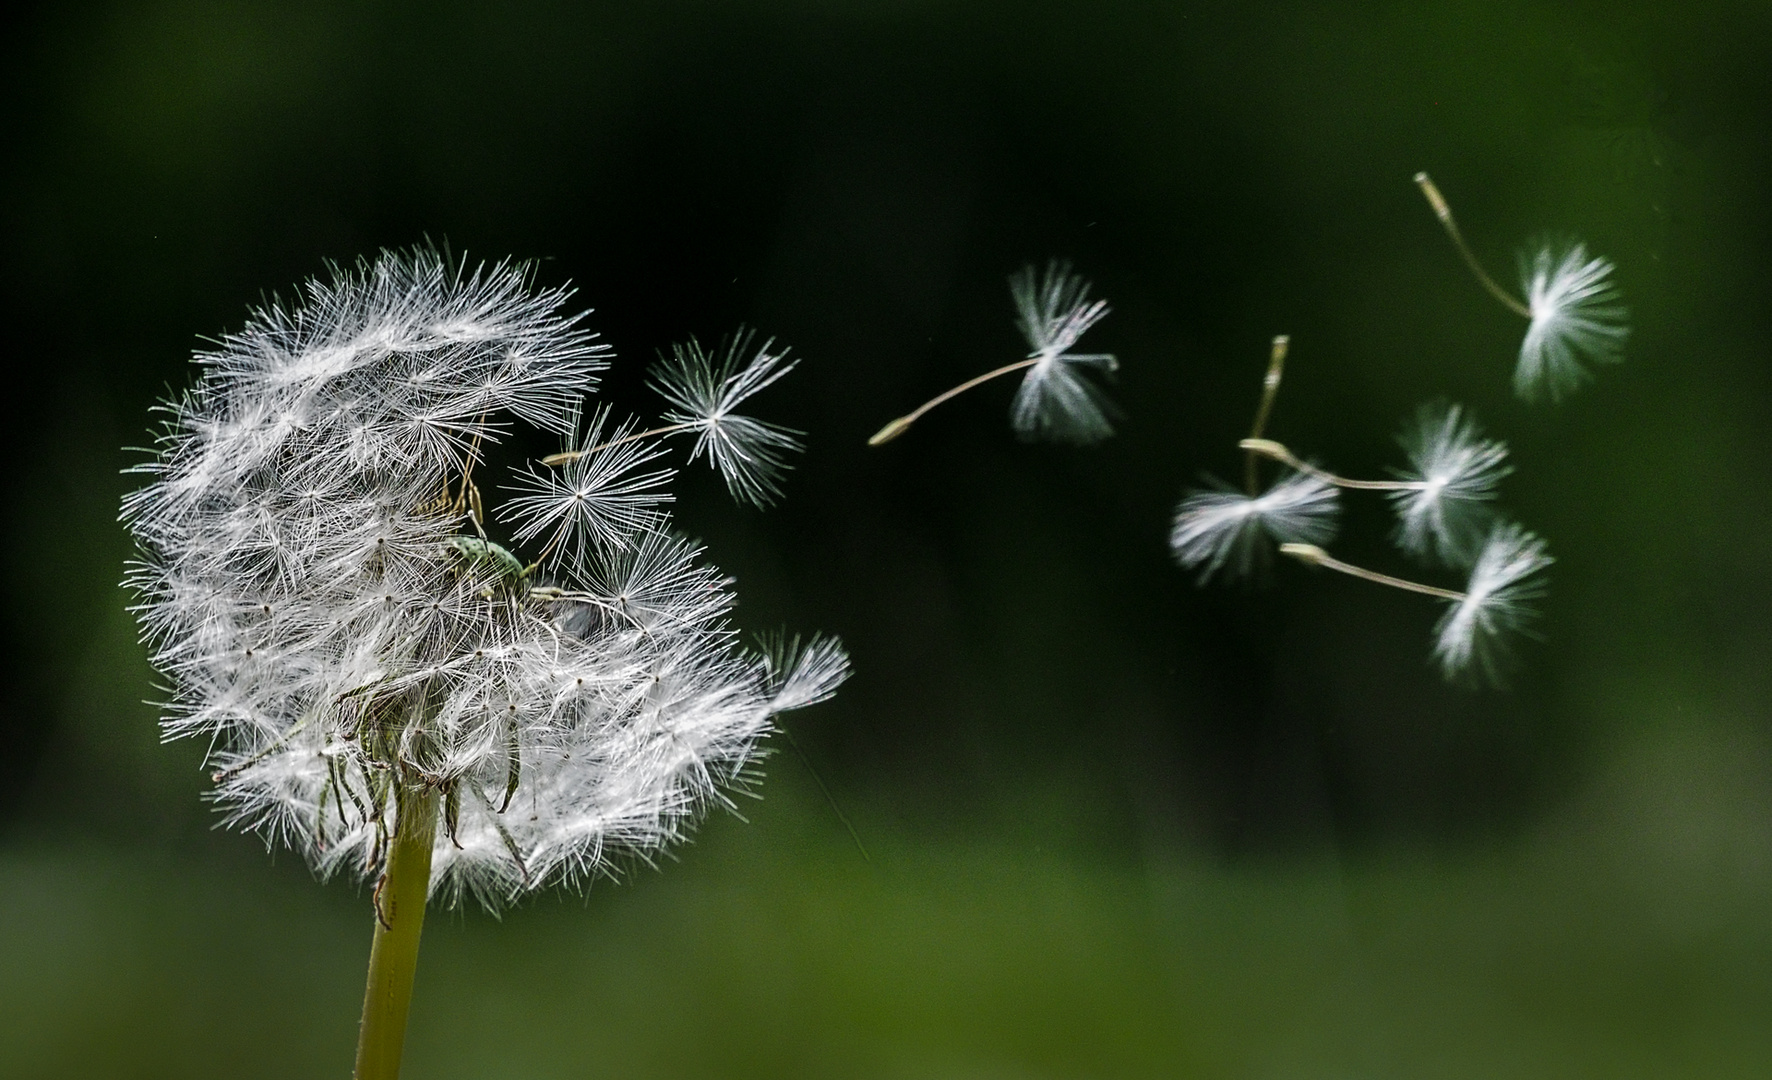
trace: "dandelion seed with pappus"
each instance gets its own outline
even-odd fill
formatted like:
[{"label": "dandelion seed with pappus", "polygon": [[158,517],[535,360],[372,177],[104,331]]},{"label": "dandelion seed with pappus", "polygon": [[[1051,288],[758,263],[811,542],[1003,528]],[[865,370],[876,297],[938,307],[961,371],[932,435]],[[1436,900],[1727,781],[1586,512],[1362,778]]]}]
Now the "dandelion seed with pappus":
[{"label": "dandelion seed with pappus", "polygon": [[1282,544],[1280,552],[1297,560],[1375,583],[1437,598],[1449,604],[1435,628],[1432,657],[1449,681],[1501,683],[1504,664],[1511,654],[1509,638],[1524,631],[1537,614],[1530,602],[1544,594],[1543,570],[1553,562],[1540,538],[1512,523],[1502,523],[1491,532],[1477,558],[1463,592],[1414,582],[1345,563],[1312,544]]},{"label": "dandelion seed with pappus", "polygon": [[726,480],[733,497],[762,507],[779,496],[779,480],[786,467],[784,454],[801,449],[793,433],[784,428],[737,414],[734,410],[753,395],[786,375],[796,364],[786,361],[787,350],[773,350],[773,341],[765,341],[748,363],[739,365],[752,337],[742,332],[729,340],[716,356],[710,358],[695,340],[673,348],[673,355],[655,372],[653,385],[674,406],[664,419],[697,436],[691,459],[705,455]]},{"label": "dandelion seed with pappus", "polygon": [[1220,573],[1231,576],[1247,576],[1257,567],[1274,544],[1292,542],[1323,544],[1334,538],[1340,504],[1334,487],[1316,476],[1297,471],[1286,474],[1256,497],[1231,488],[1198,489],[1188,494],[1178,506],[1170,537],[1171,552],[1181,565],[1198,570],[1201,583]]},{"label": "dandelion seed with pappus", "polygon": [[1510,636],[1523,631],[1536,614],[1531,602],[1544,594],[1544,571],[1553,561],[1541,539],[1517,525],[1504,522],[1492,531],[1475,560],[1464,595],[1454,600],[1438,624],[1433,655],[1448,678],[1480,675],[1492,681],[1500,681]]},{"label": "dandelion seed with pappus", "polygon": [[1611,279],[1614,268],[1610,260],[1589,257],[1583,244],[1565,241],[1544,243],[1529,255],[1520,256],[1520,275],[1530,314],[1530,323],[1521,348],[1513,382],[1518,395],[1531,402],[1547,396],[1554,403],[1592,377],[1586,363],[1617,363],[1623,360],[1623,345],[1628,336],[1627,312],[1620,302],[1620,293]]},{"label": "dandelion seed with pappus", "polygon": [[1113,408],[1099,388],[1083,373],[1086,368],[1112,374],[1119,365],[1113,354],[1070,352],[1084,334],[1110,312],[1106,301],[1088,299],[1089,285],[1063,261],[1053,260],[1040,275],[1029,265],[1011,276],[1009,284],[1017,326],[1031,350],[1026,357],[963,382],[884,426],[867,441],[877,446],[898,437],[927,412],[962,393],[1005,374],[1026,370],[1011,405],[1011,426],[1022,438],[1081,444],[1096,443],[1114,434],[1108,415]]},{"label": "dandelion seed with pappus", "polygon": [[1245,489],[1241,492],[1208,477],[1210,487],[1192,489],[1177,506],[1169,539],[1172,554],[1182,566],[1197,570],[1201,585],[1217,575],[1246,577],[1265,563],[1275,544],[1296,543],[1325,544],[1336,534],[1340,506],[1336,487],[1323,478],[1329,475],[1302,461],[1291,460],[1292,469],[1261,491],[1258,464],[1263,455],[1248,447],[1269,444],[1262,438],[1281,383],[1291,337],[1282,334],[1272,340],[1268,367],[1250,436],[1245,442]]},{"label": "dandelion seed with pappus", "polygon": [[[768,345],[748,367],[665,365],[655,380],[672,406],[665,426],[642,432],[582,407],[610,353],[563,310],[568,291],[535,288],[527,265],[464,266],[424,248],[381,256],[306,284],[300,304],[269,303],[213,351],[200,354],[198,385],[164,409],[168,418],[143,486],[123,506],[141,552],[128,577],[155,664],[170,682],[165,734],[205,739],[227,821],[301,853],[320,873],[374,882],[375,929],[356,1069],[359,1080],[396,1076],[427,896],[472,897],[493,909],[554,883],[578,888],[684,836],[696,813],[749,781],[773,715],[825,699],[847,675],[847,657],[828,639],[756,653],[740,647],[728,622],[733,583],[703,561],[698,546],[670,533],[661,440],[687,432],[739,497],[759,503],[774,491],[791,437],[732,408],[786,371]],[[515,496],[496,512],[535,553],[526,561],[484,533],[483,450],[518,426],[554,433],[567,449],[519,473]]]},{"label": "dandelion seed with pappus", "polygon": [[1414,178],[1466,264],[1483,287],[1508,309],[1529,321],[1512,380],[1517,394],[1528,402],[1548,398],[1555,402],[1590,378],[1589,363],[1617,363],[1623,359],[1623,346],[1629,334],[1628,314],[1612,276],[1616,267],[1607,258],[1589,257],[1583,244],[1572,241],[1542,241],[1518,256],[1523,300],[1508,292],[1487,273],[1463,237],[1446,199],[1426,172],[1420,172]]},{"label": "dandelion seed with pappus", "polygon": [[1389,492],[1399,518],[1397,542],[1408,553],[1457,565],[1469,565],[1494,517],[1493,507],[1500,481],[1511,472],[1504,443],[1482,437],[1480,428],[1459,405],[1439,403],[1422,407],[1399,439],[1410,464],[1408,469],[1394,471],[1396,476],[1410,485]]}]

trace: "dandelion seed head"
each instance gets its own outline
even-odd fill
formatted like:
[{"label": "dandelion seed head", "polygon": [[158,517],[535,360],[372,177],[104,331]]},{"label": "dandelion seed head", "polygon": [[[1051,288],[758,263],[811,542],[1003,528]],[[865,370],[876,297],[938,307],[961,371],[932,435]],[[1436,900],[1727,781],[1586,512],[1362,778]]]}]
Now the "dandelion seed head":
[{"label": "dandelion seed head", "polygon": [[1201,583],[1220,573],[1229,576],[1248,576],[1274,543],[1325,544],[1334,538],[1340,504],[1336,488],[1321,479],[1303,472],[1288,472],[1260,495],[1253,497],[1224,485],[1190,492],[1178,505],[1170,537],[1171,552],[1181,565],[1197,570]]},{"label": "dandelion seed head", "polygon": [[1448,679],[1475,678],[1498,682],[1509,654],[1509,637],[1524,630],[1537,614],[1531,602],[1544,593],[1544,571],[1553,561],[1543,540],[1516,524],[1503,522],[1492,530],[1473,564],[1464,598],[1453,601],[1436,626],[1433,656]]},{"label": "dandelion seed head", "polygon": [[1086,367],[1109,373],[1117,369],[1117,361],[1112,354],[1070,353],[1083,334],[1110,311],[1105,301],[1087,299],[1089,285],[1064,262],[1055,260],[1040,275],[1029,265],[1010,277],[1010,289],[1016,312],[1016,322],[1030,348],[1029,358],[1035,361],[1028,369],[1011,404],[1011,426],[1024,438],[1083,444],[1097,442],[1114,434],[1108,417],[1112,407],[1096,384],[1082,374]]},{"label": "dandelion seed head", "polygon": [[1589,363],[1619,363],[1628,334],[1627,313],[1612,277],[1614,265],[1605,258],[1590,258],[1582,243],[1549,242],[1520,257],[1520,273],[1531,321],[1523,341],[1514,377],[1515,391],[1528,402],[1547,397],[1554,403],[1590,378]]},{"label": "dandelion seed head", "polygon": [[1470,565],[1494,518],[1493,504],[1499,482],[1511,472],[1504,443],[1484,438],[1479,425],[1457,404],[1437,403],[1423,406],[1398,438],[1409,461],[1409,469],[1395,471],[1399,479],[1422,485],[1389,493],[1399,519],[1396,541],[1408,553],[1457,565]]},{"label": "dandelion seed head", "polygon": [[[382,255],[307,284],[295,302],[271,301],[199,362],[198,386],[164,408],[167,424],[122,512],[140,547],[127,579],[155,665],[171,683],[164,733],[209,742],[216,800],[232,824],[299,851],[322,873],[374,877],[395,825],[396,786],[427,786],[447,795],[448,812],[434,848],[432,890],[497,906],[546,883],[580,884],[681,837],[698,811],[746,782],[773,714],[827,697],[848,671],[840,645],[822,640],[786,661],[740,648],[728,623],[732,583],[668,528],[666,480],[654,448],[603,412],[580,412],[609,353],[561,309],[569,293],[535,288],[524,265],[466,266],[426,249]],[[515,544],[546,545],[536,565],[469,531],[455,504],[484,448],[518,426],[551,431],[594,451],[551,473],[525,471],[502,517],[516,524]],[[747,394],[781,373],[777,357],[712,383],[720,424]],[[724,453],[754,452],[756,443],[722,433]]]}]

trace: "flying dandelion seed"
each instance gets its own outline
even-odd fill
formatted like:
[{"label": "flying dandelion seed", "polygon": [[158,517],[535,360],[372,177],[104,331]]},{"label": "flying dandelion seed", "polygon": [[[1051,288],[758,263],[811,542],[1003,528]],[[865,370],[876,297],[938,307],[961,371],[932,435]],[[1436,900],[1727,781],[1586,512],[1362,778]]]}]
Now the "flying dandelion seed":
[{"label": "flying dandelion seed", "polygon": [[1515,392],[1528,402],[1548,398],[1554,403],[1591,377],[1587,364],[1621,362],[1624,342],[1628,336],[1627,311],[1611,278],[1615,268],[1609,260],[1589,257],[1583,244],[1570,241],[1545,242],[1519,256],[1523,300],[1513,296],[1489,275],[1466,242],[1446,199],[1425,171],[1414,178],[1452,242],[1479,283],[1503,305],[1529,321],[1514,373]]},{"label": "flying dandelion seed", "polygon": [[1553,562],[1542,539],[1513,523],[1504,523],[1493,529],[1474,563],[1465,593],[1453,601],[1436,627],[1433,655],[1447,678],[1482,678],[1499,683],[1510,649],[1509,638],[1522,631],[1537,616],[1531,602],[1544,594],[1544,569]]},{"label": "flying dandelion seed", "polygon": [[1083,371],[1090,368],[1107,374],[1117,370],[1118,360],[1111,354],[1070,352],[1084,333],[1110,312],[1105,300],[1088,300],[1089,285],[1062,261],[1053,259],[1041,276],[1030,265],[1010,276],[1009,284],[1018,326],[1029,347],[1028,357],[976,376],[932,398],[908,414],[892,420],[867,440],[870,445],[880,445],[900,436],[925,413],[960,394],[1000,376],[1019,371],[1026,372],[1011,405],[1011,427],[1025,439],[1087,444],[1097,442],[1114,434],[1108,416],[1112,405]]},{"label": "flying dandelion seed", "polygon": [[1468,565],[1479,547],[1494,516],[1493,504],[1499,482],[1512,471],[1503,442],[1483,438],[1479,427],[1458,404],[1423,405],[1399,439],[1411,465],[1395,473],[1408,484],[1389,493],[1399,518],[1396,541],[1406,552],[1456,565]]},{"label": "flying dandelion seed", "polygon": [[673,407],[663,418],[675,429],[695,433],[691,461],[704,454],[725,480],[733,498],[762,508],[780,496],[780,478],[787,468],[785,455],[801,449],[794,431],[735,412],[746,400],[792,371],[796,362],[786,360],[787,349],[774,350],[774,340],[765,340],[748,363],[741,363],[754,338],[751,332],[742,332],[728,339],[712,356],[694,340],[673,347],[672,356],[659,364],[652,374],[652,385]]},{"label": "flying dandelion seed", "polygon": [[1017,323],[1030,347],[1031,364],[1011,404],[1011,424],[1022,437],[1083,444],[1097,442],[1114,434],[1107,413],[1111,407],[1098,387],[1083,374],[1088,368],[1110,373],[1118,369],[1117,359],[1111,354],[1070,352],[1086,331],[1109,313],[1105,300],[1088,300],[1088,282],[1070,272],[1068,264],[1055,261],[1038,277],[1030,265],[1011,278],[1010,288],[1017,312]]},{"label": "flying dandelion seed", "polygon": [[1309,473],[1292,472],[1281,477],[1262,494],[1253,497],[1229,487],[1196,490],[1188,494],[1177,507],[1170,537],[1171,552],[1181,565],[1196,570],[1202,584],[1220,572],[1226,576],[1248,576],[1273,544],[1294,542],[1324,544],[1335,536],[1339,503],[1336,487]]},{"label": "flying dandelion seed", "polygon": [[1432,656],[1448,680],[1500,684],[1505,659],[1511,655],[1510,637],[1522,632],[1537,614],[1530,602],[1543,594],[1542,570],[1552,562],[1541,539],[1514,524],[1503,524],[1493,530],[1473,568],[1466,591],[1461,592],[1407,580],[1343,562],[1315,545],[1291,542],[1280,546],[1281,553],[1300,561],[1385,586],[1434,597],[1450,605],[1436,627]]},{"label": "flying dandelion seed", "polygon": [[1629,330],[1626,321],[1628,313],[1611,278],[1615,268],[1609,260],[1589,257],[1581,243],[1548,243],[1520,258],[1520,272],[1531,320],[1521,347],[1514,378],[1515,391],[1528,402],[1547,397],[1556,402],[1590,378],[1589,363],[1620,363]]}]

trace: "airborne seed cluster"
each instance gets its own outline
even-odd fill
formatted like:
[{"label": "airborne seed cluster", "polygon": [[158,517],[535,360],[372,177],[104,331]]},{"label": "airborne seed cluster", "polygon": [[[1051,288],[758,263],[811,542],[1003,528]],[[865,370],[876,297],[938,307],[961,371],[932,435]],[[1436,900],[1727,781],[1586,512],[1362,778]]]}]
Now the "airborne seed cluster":
[{"label": "airborne seed cluster", "polygon": [[[1181,565],[1197,570],[1202,583],[1215,575],[1246,576],[1272,551],[1369,581],[1434,597],[1449,604],[1435,627],[1432,657],[1448,679],[1499,681],[1509,658],[1509,640],[1536,618],[1533,604],[1544,592],[1544,571],[1553,561],[1542,538],[1501,517],[1494,505],[1499,482],[1512,471],[1503,442],[1486,438],[1463,406],[1440,402],[1422,406],[1399,438],[1410,464],[1387,481],[1344,478],[1299,457],[1281,443],[1263,437],[1282,375],[1290,338],[1276,336],[1253,429],[1239,445],[1248,454],[1243,492],[1208,478],[1212,487],[1189,492],[1177,507],[1169,544]],[[1522,299],[1508,292],[1489,274],[1466,241],[1447,200],[1426,172],[1413,178],[1477,282],[1503,306],[1529,321],[1514,372],[1514,389],[1525,401],[1558,400],[1591,377],[1590,365],[1617,363],[1630,330],[1609,259],[1588,257],[1585,245],[1571,241],[1542,241],[1519,257]],[[1469,574],[1463,592],[1416,582],[1343,562],[1321,548],[1335,535],[1340,489],[1385,492],[1399,518],[1393,539],[1408,556]],[[1258,458],[1271,458],[1289,469],[1264,491],[1258,487]]]}]

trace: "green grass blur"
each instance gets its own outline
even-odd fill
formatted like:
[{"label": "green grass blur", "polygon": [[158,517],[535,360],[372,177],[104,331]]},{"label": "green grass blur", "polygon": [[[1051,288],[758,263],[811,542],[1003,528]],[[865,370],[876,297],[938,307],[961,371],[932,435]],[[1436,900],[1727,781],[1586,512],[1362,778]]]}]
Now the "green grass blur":
[{"label": "green grass blur", "polygon": [[[782,746],[745,821],[719,814],[660,867],[505,912],[438,915],[428,925],[407,1056],[408,1077],[1355,1078],[1757,1078],[1772,1075],[1772,403],[1772,16],[1763,4],[1481,2],[1411,5],[890,2],[292,4],[68,3],[15,14],[0,49],[0,300],[9,373],[0,635],[10,699],[0,710],[0,1078],[343,1077],[349,1066],[371,926],[362,890],[313,881],[297,857],[212,828],[198,746],[158,743],[151,674],[118,585],[129,546],[114,517],[157,399],[187,384],[192,348],[240,323],[247,306],[325,266],[428,237],[474,256],[537,258],[544,283],[571,281],[623,361],[607,382],[617,407],[648,411],[643,364],[668,342],[752,323],[806,358],[763,413],[809,434],[781,507],[739,511],[702,475],[684,476],[679,518],[739,580],[742,626],[840,633],[858,672],[836,701],[788,721],[870,850],[865,861],[800,760]],[[1203,471],[1234,475],[1271,335],[1285,332],[1294,352],[1270,433],[1352,475],[1382,475],[1397,425],[1424,399],[1463,401],[1514,451],[1505,502],[1557,555],[1541,624],[1508,691],[1447,688],[1426,663],[1432,605],[1284,565],[1255,588],[1196,588],[1163,547],[1173,503]],[[1069,256],[1116,309],[1090,339],[1120,355],[1121,434],[1091,451],[1017,444],[1006,428],[1007,386],[961,398],[878,451],[862,440],[928,395],[1018,354],[1002,281],[1021,263]],[[1530,236],[1571,232],[1617,263],[1633,317],[1628,359],[1558,409],[1525,407],[1507,385],[1521,327],[1471,283],[1408,178],[1431,170],[1497,275]],[[1381,508],[1354,509],[1337,553],[1395,571]]]},{"label": "green grass blur", "polygon": [[[1764,735],[1714,718],[1641,739],[1609,762],[1595,786],[1507,850],[1452,859],[1408,852],[1215,864],[1153,840],[1140,860],[1101,858],[1071,845],[920,839],[856,812],[872,849],[865,863],[803,776],[781,767],[749,824],[722,818],[674,865],[576,900],[534,902],[498,921],[476,912],[431,921],[409,1037],[408,1074],[426,1077],[1170,1077],[1174,1076],[1757,1077],[1765,1072],[1772,973],[1772,806],[1765,774],[1744,766],[1744,750],[1764,756]],[[308,1077],[346,1073],[368,929],[361,897],[262,870],[249,857],[175,859],[109,850],[23,847],[0,859],[0,1071],[10,1077]]]}]

